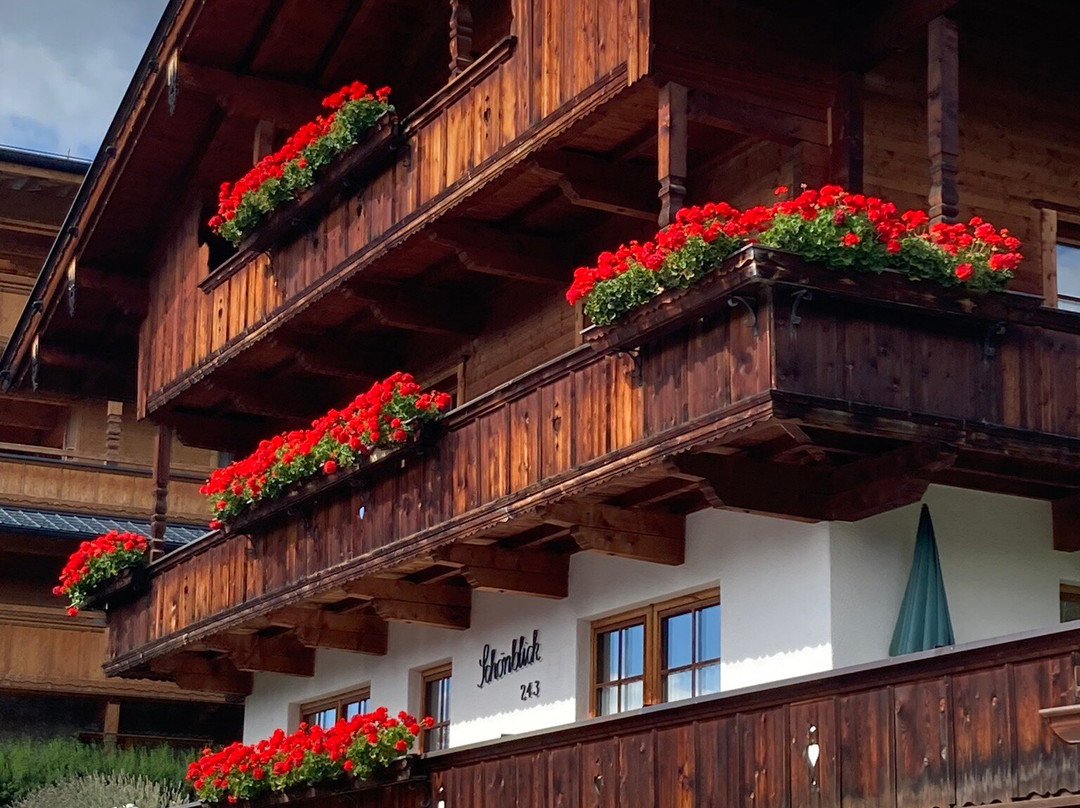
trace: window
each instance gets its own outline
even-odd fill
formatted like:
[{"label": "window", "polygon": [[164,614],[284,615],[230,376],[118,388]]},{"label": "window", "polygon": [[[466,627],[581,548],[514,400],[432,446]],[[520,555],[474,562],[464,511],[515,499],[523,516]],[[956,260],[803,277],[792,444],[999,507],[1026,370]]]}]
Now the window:
[{"label": "window", "polygon": [[1080,620],[1080,586],[1063,583],[1060,586],[1060,622],[1066,622],[1074,620]]},{"label": "window", "polygon": [[366,686],[334,697],[301,705],[301,721],[311,725],[318,725],[324,729],[328,729],[341,719],[350,719],[358,714],[370,712],[370,688]]},{"label": "window", "polygon": [[432,717],[434,724],[422,734],[422,751],[427,752],[448,748],[450,717],[450,693],[452,673],[451,664],[446,664],[422,672],[421,702],[420,717]]},{"label": "window", "polygon": [[609,715],[661,702],[668,702],[719,692],[720,686],[720,606],[718,589],[632,611],[593,623],[593,665],[592,710],[595,715]]},{"label": "window", "polygon": [[1057,307],[1069,311],[1080,312],[1080,225],[1062,219],[1059,214],[1057,222],[1057,234],[1055,247]]}]

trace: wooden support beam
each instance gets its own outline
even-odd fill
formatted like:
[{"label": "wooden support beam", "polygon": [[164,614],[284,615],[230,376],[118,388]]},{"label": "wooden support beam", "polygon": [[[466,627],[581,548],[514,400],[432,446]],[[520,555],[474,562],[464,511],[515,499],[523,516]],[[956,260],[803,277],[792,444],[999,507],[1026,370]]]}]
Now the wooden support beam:
[{"label": "wooden support beam", "polygon": [[294,634],[301,645],[311,648],[329,648],[367,654],[386,655],[388,642],[388,623],[376,615],[348,613],[336,613],[297,607],[287,607],[270,614],[263,622],[269,625],[292,629]]},{"label": "wooden support beam", "polygon": [[669,565],[681,565],[685,558],[685,517],[657,511],[619,508],[612,505],[560,503],[541,509],[540,516],[546,523],[569,527],[571,537],[580,548],[609,555]]},{"label": "wooden support beam", "polygon": [[1052,504],[1052,524],[1053,546],[1056,551],[1075,552],[1080,550],[1080,493],[1065,498],[1054,500]]},{"label": "wooden support beam", "polygon": [[229,116],[242,117],[271,122],[281,129],[292,130],[313,118],[320,110],[323,93],[316,89],[288,82],[245,75],[217,68],[180,61],[178,73],[181,98],[186,91],[213,96],[218,106]]},{"label": "wooden support beam", "polygon": [[850,27],[840,33],[840,64],[846,69],[864,72],[874,67],[894,52],[916,43],[924,34],[927,24],[936,17],[945,13],[958,4],[959,0],[904,0],[897,2],[877,4],[879,14],[868,24],[862,22],[857,14],[852,16],[858,27]]},{"label": "wooden support beam", "polygon": [[342,289],[341,293],[369,307],[376,321],[387,327],[420,333],[463,339],[476,336],[482,328],[479,319],[471,309],[456,307],[452,301],[415,290],[409,291],[365,287],[361,289],[347,287]]},{"label": "wooden support beam", "polygon": [[683,207],[686,195],[688,132],[688,120],[687,111],[688,91],[686,86],[669,81],[660,88],[658,106],[657,152],[658,160],[659,195],[661,206],[658,222],[661,228],[673,222],[677,211]]},{"label": "wooden support beam", "polygon": [[186,653],[176,656],[150,661],[151,672],[166,676],[176,682],[178,686],[185,690],[206,691],[244,696],[251,694],[253,679],[251,673],[238,671],[226,657],[211,658],[191,653]]},{"label": "wooden support beam", "polygon": [[830,134],[829,167],[830,181],[841,185],[853,193],[861,193],[863,189],[864,159],[864,102],[862,74],[851,71],[842,74],[839,79],[830,113]]},{"label": "wooden support beam", "polygon": [[306,344],[302,339],[276,334],[267,339],[270,345],[292,356],[298,369],[312,375],[351,380],[356,382],[358,387],[369,386],[376,381],[376,376],[359,368],[358,365],[366,358],[365,354],[338,343],[321,343],[317,345]]},{"label": "wooden support beam", "polygon": [[345,585],[344,589],[349,596],[371,601],[373,611],[382,619],[462,630],[469,628],[471,612],[471,592],[470,588],[445,585],[426,585],[397,580],[368,578]]},{"label": "wooden support beam", "polygon": [[938,16],[928,23],[928,34],[927,111],[931,185],[929,195],[929,211],[931,222],[952,222],[956,220],[959,210],[957,181],[959,153],[959,71],[958,32],[956,22],[944,16]]},{"label": "wooden support beam", "polygon": [[98,269],[80,264],[75,270],[75,280],[78,288],[91,292],[99,293],[103,297],[107,297],[116,309],[137,320],[141,320],[146,315],[149,297],[146,278],[134,276],[123,272],[104,272]]},{"label": "wooden support beam", "polygon": [[469,271],[554,287],[564,287],[572,273],[571,263],[563,246],[548,239],[521,233],[511,233],[481,222],[459,221],[437,222],[428,231],[428,237],[431,241],[454,250],[462,266]]},{"label": "wooden support beam", "polygon": [[287,421],[305,422],[316,414],[320,408],[304,391],[289,390],[289,386],[254,378],[224,377],[219,374],[205,382],[205,390],[221,395],[229,407],[246,414]]},{"label": "wooden support beam", "polygon": [[451,77],[458,75],[473,61],[472,52],[473,19],[470,0],[450,0],[450,72]]},{"label": "wooden support beam", "polygon": [[103,745],[106,751],[110,751],[115,750],[119,732],[120,708],[121,706],[119,701],[111,700],[106,703],[103,724]]},{"label": "wooden support beam", "polygon": [[865,458],[836,467],[808,466],[754,461],[744,456],[697,454],[676,458],[674,462],[681,471],[700,477],[713,502],[723,507],[808,521],[854,521],[921,500],[929,483],[928,476],[949,466],[956,461],[956,450],[937,444],[913,444],[876,457]]},{"label": "wooden support beam", "polygon": [[654,189],[656,180],[648,167],[630,163],[616,163],[583,153],[557,151],[537,154],[532,164],[535,171],[549,175],[562,191],[567,200],[573,205],[655,222],[656,218]]},{"label": "wooden support beam", "polygon": [[542,551],[512,550],[490,546],[458,544],[434,552],[435,561],[459,567],[461,574],[472,588],[487,591],[521,594],[552,598],[566,598],[568,593],[569,556]]},{"label": "wooden support beam", "polygon": [[307,677],[314,676],[314,652],[311,647],[306,647],[295,637],[289,634],[266,637],[253,634],[246,635],[224,634],[202,641],[206,647],[224,653],[237,670],[249,672],[270,672]]},{"label": "wooden support beam", "polygon": [[154,503],[150,527],[150,559],[153,560],[165,554],[165,537],[167,525],[168,503],[168,492],[170,476],[173,430],[166,426],[158,426],[154,439],[153,454],[153,483]]},{"label": "wooden support beam", "polygon": [[808,117],[807,110],[785,109],[778,103],[773,106],[757,104],[711,92],[695,90],[688,96],[688,114],[689,120],[724,130],[753,136],[791,146],[804,142],[827,147],[829,143],[826,109],[822,109],[819,117]]}]

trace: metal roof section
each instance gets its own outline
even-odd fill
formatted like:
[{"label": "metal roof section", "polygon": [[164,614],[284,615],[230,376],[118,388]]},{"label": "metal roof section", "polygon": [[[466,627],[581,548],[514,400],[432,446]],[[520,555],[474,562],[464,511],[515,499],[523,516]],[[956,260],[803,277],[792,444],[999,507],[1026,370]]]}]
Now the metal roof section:
[{"label": "metal roof section", "polygon": [[[50,535],[67,538],[93,538],[114,529],[124,532],[133,532],[145,535],[149,533],[150,522],[99,515],[54,512],[2,505],[0,509],[0,531],[14,531]],[[199,525],[167,523],[165,544],[177,547],[188,544],[206,532],[206,527]]]}]

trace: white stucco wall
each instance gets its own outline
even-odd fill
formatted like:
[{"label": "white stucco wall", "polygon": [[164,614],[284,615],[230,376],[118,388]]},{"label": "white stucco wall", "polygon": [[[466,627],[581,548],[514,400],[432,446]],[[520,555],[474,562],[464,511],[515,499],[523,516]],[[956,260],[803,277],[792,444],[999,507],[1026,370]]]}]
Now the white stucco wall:
[{"label": "white stucco wall", "polygon": [[[929,505],[939,548],[947,597],[957,643],[964,643],[1052,625],[1059,621],[1059,583],[1080,580],[1080,554],[1054,551],[1050,502],[935,485],[929,488],[923,501]],[[854,523],[831,524],[832,635],[837,667],[885,658],[912,562],[920,505],[912,505]]]},{"label": "white stucco wall", "polygon": [[[474,592],[471,628],[463,632],[391,623],[388,654],[382,657],[318,650],[314,678],[256,674],[254,690],[246,704],[244,737],[249,742],[265,737],[278,727],[296,726],[299,704],[369,682],[373,704],[417,709],[419,689],[417,670],[451,659],[454,675],[451,703],[451,743],[455,746],[498,737],[501,733],[533,730],[572,722],[586,715],[588,703],[589,621],[637,606],[719,585],[721,590],[722,689],[731,689],[830,668],[829,527],[724,511],[705,511],[688,517],[686,562],[677,568],[583,553],[572,557],[568,599],[558,600]],[[532,629],[539,629],[543,660],[511,676],[478,689],[480,657],[485,643],[507,651],[512,640],[523,634],[531,638]],[[522,703],[519,684],[532,680],[541,681],[541,697]]]},{"label": "white stucco wall", "polygon": [[[419,669],[452,660],[451,744],[456,746],[583,719],[589,706],[590,621],[634,607],[720,585],[723,691],[885,658],[911,564],[920,506],[914,505],[855,523],[813,524],[711,509],[687,517],[687,562],[676,568],[584,553],[572,557],[568,599],[555,600],[477,592],[473,595],[472,628],[463,632],[391,623],[388,655],[380,657],[319,650],[314,678],[259,674],[246,705],[245,740],[253,741],[298,722],[298,704],[369,683],[373,704],[418,711]],[[934,521],[957,642],[968,642],[1055,624],[1058,620],[1059,582],[1080,582],[1080,555],[1053,551],[1049,503],[932,485],[925,496]],[[519,635],[531,637],[534,628],[540,631],[542,661],[481,688],[479,660],[485,643],[505,652]],[[541,697],[522,702],[519,685],[538,679]]]}]

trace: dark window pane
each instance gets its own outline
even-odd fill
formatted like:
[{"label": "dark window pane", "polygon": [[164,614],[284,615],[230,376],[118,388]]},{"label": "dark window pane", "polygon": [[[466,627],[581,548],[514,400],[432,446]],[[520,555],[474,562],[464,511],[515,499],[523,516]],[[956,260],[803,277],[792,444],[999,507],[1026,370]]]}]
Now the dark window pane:
[{"label": "dark window pane", "polygon": [[364,699],[350,702],[344,705],[344,718],[350,719],[360,714],[365,714],[369,712],[369,699]]},{"label": "dark window pane", "polygon": [[603,682],[616,681],[619,677],[619,631],[602,632],[597,635],[597,682]]},{"label": "dark window pane", "polygon": [[693,612],[688,612],[664,618],[662,626],[663,654],[663,664],[665,669],[670,669],[688,666],[694,662],[693,653],[694,648],[693,631]]}]

